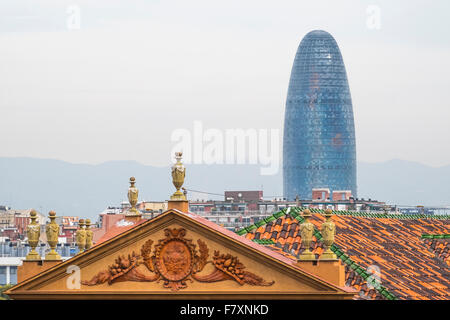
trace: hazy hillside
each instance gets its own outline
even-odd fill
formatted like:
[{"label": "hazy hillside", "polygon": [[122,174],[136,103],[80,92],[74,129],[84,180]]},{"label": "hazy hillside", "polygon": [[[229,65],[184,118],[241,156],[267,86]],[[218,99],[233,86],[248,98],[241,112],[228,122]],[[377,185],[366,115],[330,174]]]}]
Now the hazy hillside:
[{"label": "hazy hillside", "polygon": [[362,197],[375,199],[403,205],[438,205],[436,206],[450,205],[450,166],[435,168],[418,163],[400,160],[392,160],[387,162],[370,164],[368,163],[358,163],[358,196]]},{"label": "hazy hillside", "polygon": [[[129,176],[136,176],[141,200],[166,200],[174,190],[171,182],[170,171],[168,167],[163,168],[147,166],[131,161],[114,161],[96,165],[74,164],[56,160],[25,158],[0,158],[0,204],[4,204],[20,209],[33,207],[45,213],[54,209],[58,215],[76,215],[93,218],[108,205],[117,205],[126,198]],[[388,162],[375,164],[359,163],[358,176],[359,197],[377,199],[405,205],[450,205],[450,167],[432,168],[416,163],[398,160]],[[280,196],[282,192],[282,174],[271,176],[260,176],[258,166],[250,165],[188,165],[185,188],[222,194],[224,190],[233,190],[263,189],[266,196]],[[198,198],[197,194],[190,192],[191,197]],[[222,198],[219,196],[210,195],[217,200]]]}]

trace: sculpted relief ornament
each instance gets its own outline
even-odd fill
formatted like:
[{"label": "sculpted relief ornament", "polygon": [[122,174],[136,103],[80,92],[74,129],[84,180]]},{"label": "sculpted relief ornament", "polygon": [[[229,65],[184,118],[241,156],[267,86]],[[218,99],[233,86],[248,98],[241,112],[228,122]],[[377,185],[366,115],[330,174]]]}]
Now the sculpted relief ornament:
[{"label": "sculpted relief ornament", "polygon": [[[158,240],[152,251],[153,240],[149,240],[142,246],[139,254],[133,251],[130,255],[117,257],[114,264],[109,266],[107,270],[101,271],[90,280],[80,281],[84,285],[93,286],[107,282],[110,285],[116,282],[128,281],[151,282],[155,281],[162,282],[164,287],[176,291],[187,287],[187,282],[195,281],[208,283],[229,280],[235,281],[241,285],[247,284],[257,286],[271,286],[275,281],[268,282],[261,277],[246,270],[244,265],[240,262],[238,258],[229,254],[222,254],[218,251],[214,251],[213,257],[209,260],[209,250],[206,245],[201,239],[197,239],[198,249],[196,244],[192,243],[192,239],[185,239],[186,230],[182,228],[169,228],[164,230],[166,238]],[[215,267],[211,273],[204,275],[199,274],[207,264],[211,264]],[[146,267],[138,270],[141,265]]]}]

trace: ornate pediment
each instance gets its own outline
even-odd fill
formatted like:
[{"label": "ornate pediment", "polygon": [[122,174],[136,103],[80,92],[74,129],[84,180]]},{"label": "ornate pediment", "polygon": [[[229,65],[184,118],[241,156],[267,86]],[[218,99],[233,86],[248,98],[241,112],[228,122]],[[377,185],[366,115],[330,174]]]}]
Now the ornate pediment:
[{"label": "ornate pediment", "polygon": [[[215,250],[214,255],[210,257],[208,247],[204,241],[197,238],[198,250],[192,239],[185,238],[187,231],[183,228],[166,228],[164,239],[159,239],[152,252],[153,239],[147,240],[141,248],[140,254],[133,251],[126,256],[122,255],[117,257],[114,263],[105,270],[101,271],[91,279],[80,281],[84,285],[93,286],[107,282],[110,286],[113,282],[126,281],[149,282],[163,282],[163,287],[176,291],[186,288],[189,282],[195,281],[208,283],[228,280],[235,281],[241,285],[247,284],[258,286],[271,286],[275,281],[268,282],[254,273],[247,271],[245,266],[240,262],[238,257]],[[212,272],[202,275],[201,273],[207,264],[211,264],[215,267]],[[146,266],[145,272],[137,270],[140,265]]]},{"label": "ornate pediment", "polygon": [[159,216],[138,225],[76,256],[16,285],[8,293],[12,298],[67,299],[79,298],[108,299],[138,298],[147,299],[171,298],[175,295],[185,299],[204,299],[295,298],[351,298],[352,294],[299,268],[296,262],[195,215],[174,210],[169,210]]}]

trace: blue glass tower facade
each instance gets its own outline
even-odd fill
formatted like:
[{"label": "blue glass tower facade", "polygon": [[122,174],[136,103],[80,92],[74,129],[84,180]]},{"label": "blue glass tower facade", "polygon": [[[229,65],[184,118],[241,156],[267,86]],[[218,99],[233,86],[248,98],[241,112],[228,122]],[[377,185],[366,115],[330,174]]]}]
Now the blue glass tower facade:
[{"label": "blue glass tower facade", "polygon": [[354,121],[351,97],[345,68],[341,54],[337,44],[333,37],[326,31],[316,30],[308,33],[302,40],[297,51],[291,73],[286,104],[283,145],[283,170],[284,196],[289,200],[294,200],[298,194],[300,199],[311,199],[311,188],[328,188],[332,190],[352,190],[353,197],[357,195],[356,174],[356,154]]}]

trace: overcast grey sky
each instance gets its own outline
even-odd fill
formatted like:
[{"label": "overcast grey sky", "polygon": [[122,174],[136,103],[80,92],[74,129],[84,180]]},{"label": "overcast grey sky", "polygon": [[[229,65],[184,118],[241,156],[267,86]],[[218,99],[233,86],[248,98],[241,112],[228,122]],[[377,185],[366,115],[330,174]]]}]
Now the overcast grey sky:
[{"label": "overcast grey sky", "polygon": [[[133,160],[152,165],[167,165],[172,144],[170,134],[177,128],[192,129],[194,120],[202,120],[205,128],[254,128],[282,128],[286,95],[292,64],[299,42],[306,33],[314,29],[324,29],[334,36],[341,50],[348,75],[355,117],[358,161],[371,162],[386,161],[394,158],[415,161],[434,166],[450,165],[450,36],[450,2],[446,1],[263,1],[205,1],[59,0],[2,0],[0,7],[0,157],[22,156],[58,159],[78,163],[98,163],[110,160]],[[380,7],[380,29],[367,28],[368,4]],[[80,29],[69,30],[66,23],[72,15],[67,10],[73,4],[80,9]]]}]

